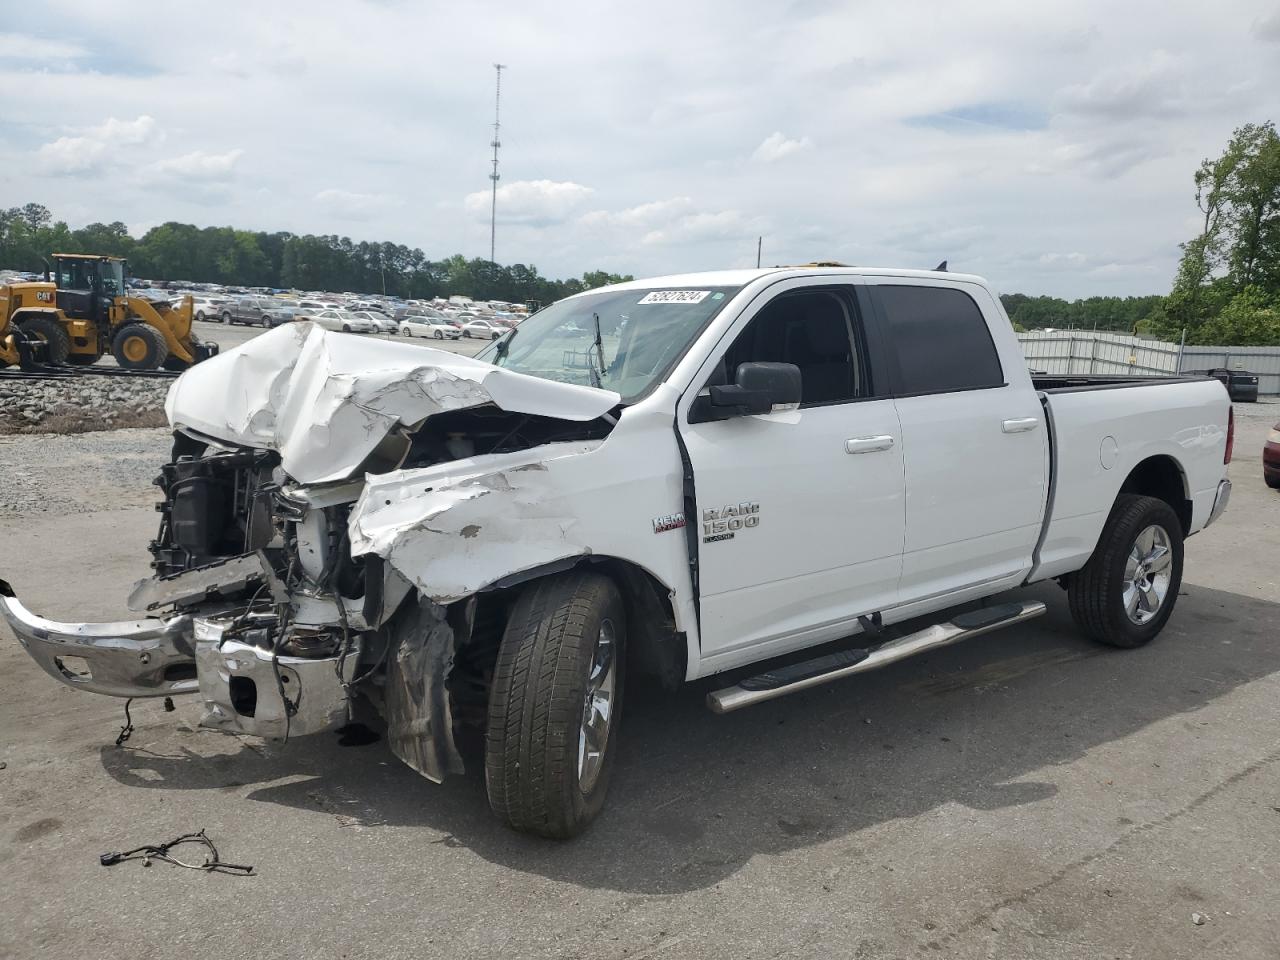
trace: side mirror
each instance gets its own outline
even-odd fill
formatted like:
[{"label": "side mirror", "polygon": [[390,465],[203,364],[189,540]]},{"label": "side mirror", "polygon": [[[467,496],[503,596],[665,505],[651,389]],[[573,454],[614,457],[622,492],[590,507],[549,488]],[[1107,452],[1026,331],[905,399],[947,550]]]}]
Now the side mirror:
[{"label": "side mirror", "polygon": [[732,417],[770,413],[777,406],[794,406],[800,403],[802,392],[802,379],[800,369],[794,364],[771,362],[749,362],[738,365],[734,385],[709,386],[708,409],[704,410],[706,419],[727,419]]}]

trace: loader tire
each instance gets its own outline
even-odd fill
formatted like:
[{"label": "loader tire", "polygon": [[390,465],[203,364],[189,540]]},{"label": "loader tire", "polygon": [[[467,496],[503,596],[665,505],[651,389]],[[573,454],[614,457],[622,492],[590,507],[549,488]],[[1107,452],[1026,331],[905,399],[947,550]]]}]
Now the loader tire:
[{"label": "loader tire", "polygon": [[529,583],[514,604],[501,641],[490,693],[485,751],[485,777],[490,806],[497,817],[516,830],[557,839],[572,837],[585,828],[603,807],[614,760],[624,681],[626,620],[622,596],[613,581],[602,574],[575,570]]},{"label": "loader tire", "polygon": [[59,365],[66,365],[70,350],[70,338],[66,331],[58,322],[47,317],[34,317],[23,321],[18,325],[25,336],[44,341],[47,346],[47,363]]},{"label": "loader tire", "polygon": [[1176,605],[1183,568],[1183,534],[1181,522],[1167,502],[1151,497],[1123,494],[1117,498],[1092,556],[1081,570],[1072,575],[1068,587],[1069,610],[1078,627],[1095,641],[1116,647],[1135,648],[1148,643],[1162,630]]},{"label": "loader tire", "polygon": [[163,335],[153,327],[140,323],[130,323],[121,327],[114,336],[112,343],[112,354],[119,366],[126,369],[147,370],[159,368],[168,357],[169,351]]}]

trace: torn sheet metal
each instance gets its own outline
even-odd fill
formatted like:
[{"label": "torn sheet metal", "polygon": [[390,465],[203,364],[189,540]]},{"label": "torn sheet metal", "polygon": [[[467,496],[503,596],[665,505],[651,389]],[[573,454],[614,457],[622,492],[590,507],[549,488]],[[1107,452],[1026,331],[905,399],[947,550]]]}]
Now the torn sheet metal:
[{"label": "torn sheet metal", "polygon": [[453,629],[445,618],[446,608],[424,601],[412,606],[397,622],[388,639],[392,646],[389,659],[384,708],[389,746],[393,754],[428,779],[439,783],[446,775],[462,773],[465,767],[453,739],[451,706],[445,683],[453,667],[455,647]]},{"label": "torn sheet metal", "polygon": [[517,453],[480,456],[429,467],[371,476],[349,519],[351,555],[376,554],[412,582],[424,595],[441,604],[463,599],[497,579],[568,557],[590,553],[590,534],[582,535],[576,529],[580,514],[573,509],[574,492],[587,487],[589,466],[578,461],[601,446],[602,440],[549,444]]},{"label": "torn sheet metal", "polygon": [[508,411],[586,422],[602,415],[621,401],[614,391],[556,382],[510,371],[478,360],[420,345],[334,333],[304,321],[283,325],[189,369],[169,390],[165,411],[173,427],[186,427],[225,441],[279,451],[285,472],[301,483],[324,483],[348,478],[397,424],[415,425],[433,414],[493,404]]}]

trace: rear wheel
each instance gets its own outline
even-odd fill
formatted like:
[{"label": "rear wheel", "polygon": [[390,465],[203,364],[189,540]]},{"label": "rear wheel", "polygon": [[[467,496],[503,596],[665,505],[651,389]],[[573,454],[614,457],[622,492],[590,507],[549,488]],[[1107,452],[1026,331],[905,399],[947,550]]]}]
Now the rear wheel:
[{"label": "rear wheel", "polygon": [[67,363],[70,350],[70,339],[65,329],[55,320],[48,317],[39,316],[24,320],[18,326],[27,337],[43,341],[46,345],[48,363],[60,365]]},{"label": "rear wheel", "polygon": [[433,335],[435,339],[443,339],[443,335],[441,331],[435,330]]},{"label": "rear wheel", "polygon": [[572,571],[531,583],[516,601],[505,629],[494,670],[486,739],[486,786],[493,813],[514,829],[554,838],[567,838],[580,832],[602,810],[614,762],[625,665],[625,609],[614,581],[598,573]]},{"label": "rear wheel", "polygon": [[1122,494],[1113,507],[1094,552],[1085,567],[1073,575],[1068,588],[1070,609],[1075,622],[1089,637],[1109,645],[1131,649],[1146,644],[1162,630],[1176,605],[1183,568],[1183,538],[1181,522],[1166,502],[1150,497]]},{"label": "rear wheel", "polygon": [[168,347],[162,334],[153,327],[140,323],[129,323],[119,329],[112,341],[112,355],[120,366],[127,369],[155,369],[164,364],[169,355]]},{"label": "rear wheel", "polygon": [[231,325],[233,321],[230,312],[222,312],[220,320],[223,324]]},{"label": "rear wheel", "polygon": [[263,315],[260,320],[260,324],[262,328],[270,328],[271,324],[269,316]]}]

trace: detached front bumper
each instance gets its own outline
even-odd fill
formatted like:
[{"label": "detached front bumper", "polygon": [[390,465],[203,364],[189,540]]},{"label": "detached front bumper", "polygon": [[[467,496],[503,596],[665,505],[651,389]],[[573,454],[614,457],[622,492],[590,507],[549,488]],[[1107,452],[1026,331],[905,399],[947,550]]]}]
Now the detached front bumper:
[{"label": "detached front bumper", "polygon": [[104,695],[129,698],[156,697],[198,692],[191,617],[183,614],[166,620],[147,618],[141,620],[103,623],[58,622],[41,617],[28,610],[17,598],[8,582],[0,580],[0,612],[19,642],[46,673],[68,686]]},{"label": "detached front bumper", "polygon": [[274,618],[258,616],[245,631],[237,618],[182,615],[108,623],[55,622],[32,613],[17,598],[9,584],[0,579],[0,613],[21,644],[41,668],[53,678],[73,688],[126,699],[200,693],[204,709],[201,726],[270,738],[312,734],[334,729],[347,721],[349,696],[347,686],[355,672],[360,652],[358,643],[343,657],[292,657],[273,653]]}]

